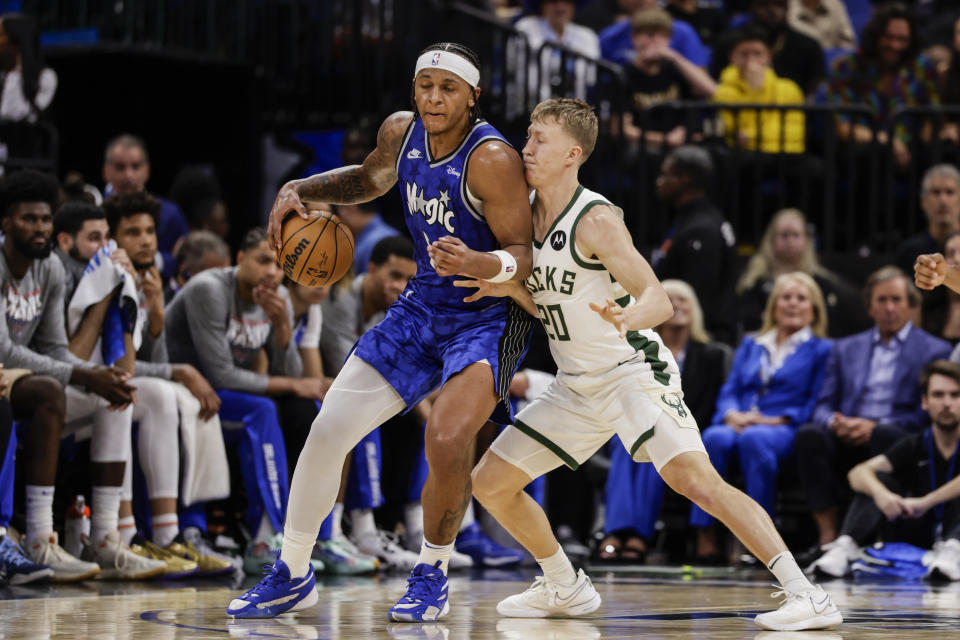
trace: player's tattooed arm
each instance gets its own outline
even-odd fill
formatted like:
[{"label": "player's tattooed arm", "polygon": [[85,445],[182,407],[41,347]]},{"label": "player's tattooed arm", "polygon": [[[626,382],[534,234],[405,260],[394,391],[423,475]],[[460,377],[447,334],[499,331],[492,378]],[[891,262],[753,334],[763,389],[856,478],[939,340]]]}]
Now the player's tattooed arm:
[{"label": "player's tattooed arm", "polygon": [[412,112],[396,112],[385,120],[378,131],[376,148],[366,157],[362,164],[345,167],[318,174],[302,180],[293,181],[301,200],[314,201],[335,204],[354,204],[367,201],[382,195],[397,182],[396,161],[404,135],[413,118]]},{"label": "player's tattooed arm", "polygon": [[371,200],[388,191],[396,182],[396,161],[404,135],[413,118],[412,112],[397,112],[388,117],[382,124],[377,137],[377,147],[367,156],[362,164],[344,167],[287,183],[280,189],[269,216],[267,235],[274,246],[279,248],[281,241],[281,229],[283,221],[290,212],[295,212],[304,218],[308,217],[307,208],[304,202],[336,204],[354,204]]},{"label": "player's tattooed arm", "polygon": [[[518,264],[513,279],[522,282],[529,276],[532,265],[532,250],[533,228],[528,189],[524,176],[522,162],[517,152],[504,142],[492,141],[483,144],[474,152],[469,161],[466,177],[470,191],[483,202],[484,217],[502,248],[512,254]],[[492,277],[500,272],[501,264],[499,257],[485,253],[478,253],[476,262],[467,272],[476,278],[483,279]]]}]

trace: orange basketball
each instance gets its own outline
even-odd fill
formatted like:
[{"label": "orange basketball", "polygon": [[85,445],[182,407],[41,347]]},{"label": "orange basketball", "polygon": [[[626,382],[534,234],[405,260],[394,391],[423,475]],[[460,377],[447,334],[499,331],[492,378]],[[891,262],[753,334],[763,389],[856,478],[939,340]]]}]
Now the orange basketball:
[{"label": "orange basketball", "polygon": [[334,214],[324,211],[310,211],[307,219],[302,218],[294,212],[288,214],[282,225],[282,242],[278,255],[279,263],[287,277],[303,286],[318,287],[334,283],[344,276],[352,264],[354,252],[354,239],[350,230],[344,222]]}]

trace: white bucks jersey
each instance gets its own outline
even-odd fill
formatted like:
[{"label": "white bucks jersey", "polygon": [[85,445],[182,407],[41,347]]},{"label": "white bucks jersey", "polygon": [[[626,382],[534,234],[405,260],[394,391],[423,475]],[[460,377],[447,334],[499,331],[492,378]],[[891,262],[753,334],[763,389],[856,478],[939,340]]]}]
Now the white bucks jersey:
[{"label": "white bucks jersey", "polygon": [[633,302],[632,298],[614,279],[606,268],[598,261],[582,254],[576,246],[575,237],[578,223],[590,208],[598,204],[613,206],[605,197],[579,186],[571,201],[549,229],[542,244],[534,241],[532,272],[526,282],[548,337],[552,355],[560,371],[570,374],[604,371],[628,362],[636,364],[644,363],[654,381],[665,386],[679,387],[679,370],[672,355],[653,330],[631,331],[621,339],[616,328],[591,309],[589,303],[603,305],[609,297],[624,307]]}]

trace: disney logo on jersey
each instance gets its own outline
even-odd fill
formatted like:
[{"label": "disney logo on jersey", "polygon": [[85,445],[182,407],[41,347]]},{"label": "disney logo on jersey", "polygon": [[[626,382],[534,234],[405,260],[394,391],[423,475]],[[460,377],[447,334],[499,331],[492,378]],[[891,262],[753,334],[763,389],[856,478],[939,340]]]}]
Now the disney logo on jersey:
[{"label": "disney logo on jersey", "polygon": [[[564,270],[558,279],[557,274],[558,268],[548,266],[541,268],[541,266],[535,266],[532,270],[530,275],[524,283],[531,294],[546,291],[552,291],[568,295],[572,295],[577,273]],[[559,280],[559,288],[557,283]]]},{"label": "disney logo on jersey", "polygon": [[423,215],[427,225],[440,224],[451,234],[455,233],[454,223],[455,213],[448,208],[450,198],[447,190],[441,190],[439,197],[425,198],[423,189],[418,186],[416,182],[408,183],[406,185],[406,197],[408,209],[411,215],[419,214]]}]

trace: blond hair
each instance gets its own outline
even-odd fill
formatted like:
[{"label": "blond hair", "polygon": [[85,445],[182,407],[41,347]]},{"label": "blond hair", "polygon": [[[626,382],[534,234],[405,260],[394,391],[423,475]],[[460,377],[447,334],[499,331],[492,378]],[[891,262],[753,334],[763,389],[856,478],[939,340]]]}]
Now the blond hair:
[{"label": "blond hair", "polygon": [[769,296],[762,316],[763,321],[760,333],[765,333],[777,327],[775,313],[777,299],[784,288],[790,284],[797,283],[801,284],[807,288],[814,311],[814,317],[810,327],[814,335],[818,337],[825,337],[828,321],[826,307],[821,289],[813,278],[804,272],[795,271],[778,276],[775,280],[773,290]]},{"label": "blond hair", "polygon": [[779,211],[773,216],[764,233],[756,253],[750,258],[744,273],[739,280],[736,287],[736,293],[740,295],[753,288],[759,280],[773,277],[773,267],[776,261],[774,254],[774,237],[778,223],[788,217],[795,217],[800,220],[807,242],[797,270],[812,276],[818,276],[826,278],[833,278],[832,274],[820,264],[813,247],[808,230],[807,220],[801,210],[793,208],[787,208]]},{"label": "blond hair", "polygon": [[542,102],[535,107],[530,117],[531,122],[545,123],[551,121],[560,125],[564,132],[571,136],[578,146],[582,149],[581,164],[588,158],[594,149],[598,133],[598,121],[592,106],[582,100],[573,98],[552,98]]},{"label": "blond hair", "polygon": [[631,33],[661,33],[669,37],[673,32],[673,20],[671,15],[666,11],[658,7],[650,7],[641,9],[632,14],[631,21]]},{"label": "blond hair", "polygon": [[704,321],[703,312],[697,296],[693,288],[687,282],[677,279],[668,279],[660,283],[667,294],[679,297],[688,301],[691,307],[690,330],[690,337],[695,341],[706,344],[711,342],[711,337],[704,327]]}]

